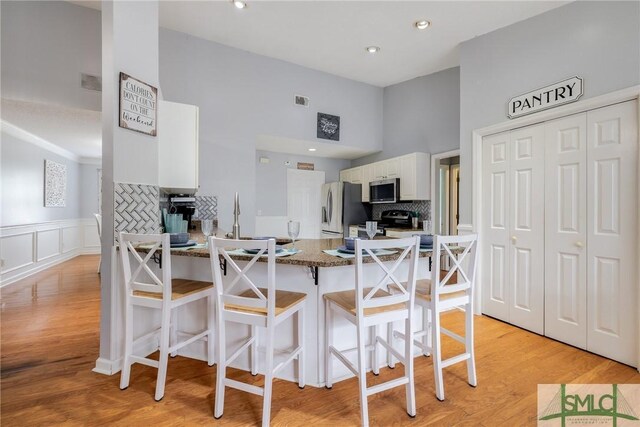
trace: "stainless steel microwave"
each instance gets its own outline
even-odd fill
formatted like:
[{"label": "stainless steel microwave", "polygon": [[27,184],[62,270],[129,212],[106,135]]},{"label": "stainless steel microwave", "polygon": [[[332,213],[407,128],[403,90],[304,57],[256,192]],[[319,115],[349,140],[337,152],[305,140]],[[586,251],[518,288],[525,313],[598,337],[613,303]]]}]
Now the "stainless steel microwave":
[{"label": "stainless steel microwave", "polygon": [[370,203],[395,203],[399,201],[400,197],[400,181],[399,177],[394,179],[388,179],[370,182]]}]

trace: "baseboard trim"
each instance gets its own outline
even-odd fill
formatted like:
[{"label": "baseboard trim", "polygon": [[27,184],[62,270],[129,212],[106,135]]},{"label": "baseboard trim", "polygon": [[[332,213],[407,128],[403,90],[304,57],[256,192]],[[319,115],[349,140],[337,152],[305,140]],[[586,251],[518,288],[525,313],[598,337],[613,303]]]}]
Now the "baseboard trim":
[{"label": "baseboard trim", "polygon": [[[112,360],[100,357],[96,361],[96,365],[91,371],[96,373],[110,376],[119,373],[122,369],[122,365],[123,361],[121,357],[117,359]],[[143,354],[145,357],[158,350],[158,339],[150,339],[138,348],[134,349],[134,354]]]}]

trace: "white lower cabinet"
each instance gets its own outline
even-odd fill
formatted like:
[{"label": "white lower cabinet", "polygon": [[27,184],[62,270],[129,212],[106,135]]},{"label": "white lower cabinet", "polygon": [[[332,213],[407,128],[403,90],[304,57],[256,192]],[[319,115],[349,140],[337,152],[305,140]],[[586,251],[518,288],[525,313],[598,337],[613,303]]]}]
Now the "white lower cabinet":
[{"label": "white lower cabinet", "polygon": [[483,145],[482,277],[483,291],[483,313],[564,342],[633,366],[638,366],[638,250],[637,246],[638,226],[637,200],[638,184],[638,121],[637,103],[631,101],[484,138]]}]

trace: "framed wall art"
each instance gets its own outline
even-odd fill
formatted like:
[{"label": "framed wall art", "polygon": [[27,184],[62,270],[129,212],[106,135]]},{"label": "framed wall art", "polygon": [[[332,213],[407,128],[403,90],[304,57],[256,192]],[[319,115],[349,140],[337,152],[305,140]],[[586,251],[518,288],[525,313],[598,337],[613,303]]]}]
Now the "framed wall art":
[{"label": "framed wall art", "polygon": [[340,137],[340,117],[323,113],[318,113],[317,118],[317,138],[321,139],[325,139],[335,141],[339,141]]},{"label": "framed wall art", "polygon": [[157,88],[153,87],[122,72],[121,71],[120,76],[119,117],[119,126],[128,129],[153,136],[157,136]]},{"label": "framed wall art", "polygon": [[45,159],[45,175],[44,198],[44,207],[66,207],[66,201],[67,168],[66,165]]}]

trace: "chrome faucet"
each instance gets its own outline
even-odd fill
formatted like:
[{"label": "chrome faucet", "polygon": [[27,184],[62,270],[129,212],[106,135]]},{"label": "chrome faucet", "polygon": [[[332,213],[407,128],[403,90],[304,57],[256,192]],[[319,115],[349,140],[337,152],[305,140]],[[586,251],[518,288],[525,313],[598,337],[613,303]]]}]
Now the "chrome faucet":
[{"label": "chrome faucet", "polygon": [[232,238],[235,239],[239,239],[240,237],[239,215],[240,215],[239,195],[237,191],[235,194],[234,205],[234,211],[233,213],[234,217],[234,221],[232,231]]}]

